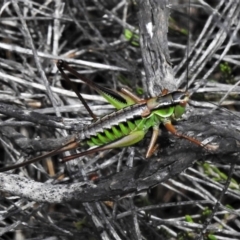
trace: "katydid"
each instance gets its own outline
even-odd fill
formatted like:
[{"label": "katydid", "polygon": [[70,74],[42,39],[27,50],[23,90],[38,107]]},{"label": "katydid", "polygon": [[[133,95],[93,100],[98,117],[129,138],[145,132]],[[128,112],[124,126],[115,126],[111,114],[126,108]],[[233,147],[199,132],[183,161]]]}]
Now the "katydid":
[{"label": "katydid", "polygon": [[[125,89],[121,89],[121,92],[117,92],[107,88],[100,86],[93,82],[84,78],[64,61],[58,61],[57,66],[63,77],[69,82],[70,81],[64,72],[64,68],[81,80],[82,80],[95,90],[117,109],[116,111],[96,120],[91,124],[85,127],[73,136],[75,137],[66,145],[58,149],[41,156],[34,158],[22,163],[7,167],[1,168],[0,172],[22,167],[47,157],[49,157],[65,151],[82,147],[88,147],[89,149],[80,153],[63,158],[64,162],[71,160],[78,157],[109,149],[127,147],[135,144],[141,141],[150,128],[151,128],[153,132],[146,154],[146,158],[149,158],[154,152],[157,146],[156,143],[159,133],[159,128],[160,124],[163,124],[167,130],[178,137],[186,139],[198,145],[203,147],[203,144],[199,141],[195,139],[177,132],[177,131],[170,121],[180,118],[183,114],[187,103],[189,99],[188,93],[180,90],[169,93],[165,89],[160,95],[156,97],[145,99],[141,99],[132,93]],[[87,109],[93,118],[97,119],[88,106]],[[80,95],[74,86],[71,86],[78,96]],[[85,100],[79,97],[85,106],[86,106]]]}]

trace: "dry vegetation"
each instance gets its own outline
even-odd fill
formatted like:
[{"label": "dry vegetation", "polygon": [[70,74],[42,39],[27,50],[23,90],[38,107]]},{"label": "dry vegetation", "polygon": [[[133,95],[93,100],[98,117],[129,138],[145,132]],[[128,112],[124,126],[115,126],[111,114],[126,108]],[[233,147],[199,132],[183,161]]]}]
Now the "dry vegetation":
[{"label": "dry vegetation", "polygon": [[[217,152],[209,152],[169,135],[165,130],[159,140],[161,147],[153,158],[146,162],[144,157],[149,137],[137,146],[101,153],[64,164],[59,163],[58,156],[7,173],[0,173],[0,239],[180,239],[240,239],[239,188],[239,118],[237,113],[239,108],[240,52],[239,30],[240,26],[240,1],[192,1],[189,17],[188,2],[178,0],[173,2],[169,24],[169,51],[178,87],[185,88],[187,79],[192,99],[186,120],[178,123],[179,130],[218,147]],[[146,98],[148,94],[148,83],[145,78],[139,41],[137,12],[139,8],[134,1],[127,0],[37,1],[0,1],[0,32],[1,36],[0,49],[0,111],[1,167],[25,160],[51,150],[66,140],[67,136],[91,121],[87,112],[56,69],[56,60],[63,59],[69,62],[75,69],[88,78],[112,89],[122,86],[126,86]],[[79,90],[87,101],[96,115],[101,116],[114,110],[103,99],[85,85],[79,82]],[[189,35],[189,49],[186,49]],[[219,106],[224,106],[227,110],[222,110]]]}]

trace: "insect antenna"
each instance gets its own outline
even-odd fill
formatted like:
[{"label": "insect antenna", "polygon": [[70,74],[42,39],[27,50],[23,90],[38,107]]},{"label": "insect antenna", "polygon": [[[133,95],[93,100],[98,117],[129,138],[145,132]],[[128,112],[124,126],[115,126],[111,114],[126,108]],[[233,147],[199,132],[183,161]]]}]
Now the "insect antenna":
[{"label": "insect antenna", "polygon": [[187,45],[186,49],[187,61],[186,59],[187,68],[186,72],[187,74],[186,91],[185,89],[186,93],[188,90],[189,74],[189,52],[190,36],[190,0],[189,0],[188,9],[188,16],[187,27],[188,31],[187,36]]}]

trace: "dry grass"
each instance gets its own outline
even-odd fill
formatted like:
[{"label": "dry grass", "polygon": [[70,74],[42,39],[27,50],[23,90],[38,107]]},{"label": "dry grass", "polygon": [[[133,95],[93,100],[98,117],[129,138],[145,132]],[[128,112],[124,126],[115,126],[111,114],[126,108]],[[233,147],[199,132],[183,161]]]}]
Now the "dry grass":
[{"label": "dry grass", "polygon": [[[41,188],[64,188],[66,192],[80,182],[88,187],[106,180],[118,172],[124,173],[133,167],[142,165],[148,139],[138,148],[133,147],[108,153],[100,153],[96,156],[72,161],[65,165],[58,163],[56,157],[13,172],[18,175],[0,173],[0,235],[0,239],[79,239],[195,239],[200,233],[203,239],[239,239],[239,198],[239,165],[232,162],[232,156],[238,162],[238,144],[226,146],[233,155],[222,154],[222,159],[218,160],[202,155],[194,155],[196,160],[212,160],[215,164],[199,161],[185,171],[179,167],[179,175],[174,174],[149,191],[143,190],[140,195],[128,194],[107,202],[99,201],[93,203],[74,200],[68,201],[61,195],[58,200],[43,200],[46,196],[41,195]],[[124,29],[138,32],[137,6],[131,1],[27,1],[2,1],[0,24],[1,41],[0,46],[0,107],[8,105],[6,112],[1,109],[1,166],[28,159],[41,150],[49,151],[55,147],[53,143],[44,148],[40,145],[50,139],[64,138],[75,128],[90,123],[91,119],[76,96],[62,79],[55,65],[57,59],[66,60],[76,69],[90,79],[113,89],[119,86],[126,85],[136,92],[147,92],[147,84],[143,79],[143,69],[138,37],[128,40],[124,34]],[[216,1],[199,1],[191,6],[189,18],[187,3],[181,0],[178,6],[174,0],[170,22],[169,37],[169,46],[172,63],[179,87],[185,87],[187,77],[190,92],[193,93],[191,104],[199,115],[203,113],[206,118],[213,115],[213,125],[219,124],[224,129],[222,122],[232,129],[229,136],[238,140],[239,120],[236,112],[233,116],[231,111],[239,111],[239,83],[240,47],[239,30],[240,3],[236,1],[221,1],[217,5],[206,5]],[[83,84],[78,84],[79,90],[97,115],[101,116],[113,110],[102,98]],[[218,105],[229,107],[222,120],[210,111]],[[201,127],[203,119],[194,119],[201,138],[204,133]],[[51,116],[42,124],[40,115],[31,115],[28,111]],[[172,144],[162,138],[161,147],[172,148]],[[31,197],[40,194],[41,201],[32,201]],[[101,180],[91,181],[94,172]],[[165,164],[166,171],[173,169],[172,165]],[[189,26],[189,51],[185,52],[188,39]],[[213,133],[220,138],[225,138],[220,133]],[[172,137],[176,142],[176,148],[179,140]],[[210,214],[215,207],[214,216]],[[15,113],[13,109],[22,110]]]}]

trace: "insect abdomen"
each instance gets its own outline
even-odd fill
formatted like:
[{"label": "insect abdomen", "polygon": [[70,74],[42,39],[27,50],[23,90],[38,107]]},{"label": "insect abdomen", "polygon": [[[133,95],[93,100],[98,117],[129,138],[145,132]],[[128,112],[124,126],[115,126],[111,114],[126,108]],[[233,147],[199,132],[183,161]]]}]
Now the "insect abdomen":
[{"label": "insect abdomen", "polygon": [[127,121],[123,123],[119,123],[118,125],[114,126],[113,126],[109,129],[104,129],[102,132],[96,133],[96,136],[94,136],[87,140],[87,144],[91,147],[92,146],[98,146],[106,144],[110,142],[112,142],[125,136],[130,134],[133,130],[137,128],[139,121],[143,121],[141,120],[136,120],[132,121]]}]

